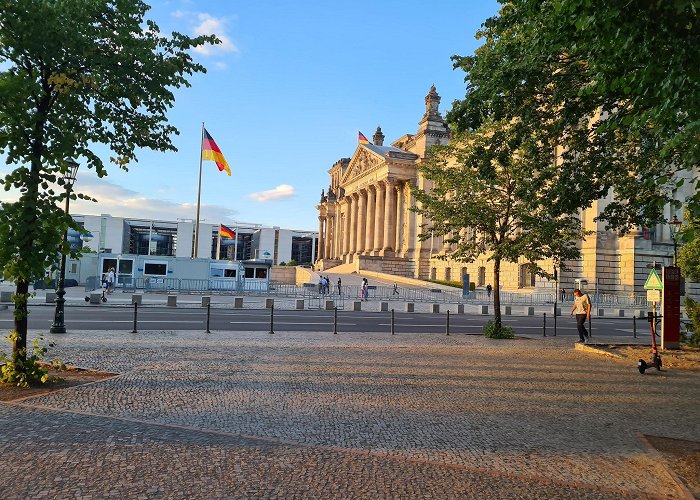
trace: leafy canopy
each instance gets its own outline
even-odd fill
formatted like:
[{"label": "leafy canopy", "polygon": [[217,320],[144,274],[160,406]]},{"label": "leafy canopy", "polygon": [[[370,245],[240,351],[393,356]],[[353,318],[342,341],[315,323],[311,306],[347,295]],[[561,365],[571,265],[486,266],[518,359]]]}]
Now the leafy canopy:
[{"label": "leafy canopy", "polygon": [[65,197],[62,175],[67,170],[66,159],[76,159],[102,176],[107,175],[104,161],[93,150],[94,144],[106,144],[115,155],[109,160],[125,170],[130,162],[136,162],[136,149],[175,150],[170,137],[178,131],[167,122],[166,112],[174,103],[173,89],[189,85],[187,77],[205,69],[193,60],[186,50],[204,43],[218,43],[213,36],[188,37],[175,32],[168,37],[162,35],[157,25],[144,17],[149,8],[144,2],[133,0],[0,0],[0,151],[6,155],[8,164],[19,165],[0,181],[6,191],[18,189],[21,197],[18,203],[3,203],[0,213],[0,265],[5,275],[18,280],[28,280],[43,273],[44,269],[54,262],[61,237],[71,220],[57,206]]},{"label": "leafy canopy", "polygon": [[632,9],[628,0],[593,2],[589,0],[501,0],[502,8],[498,15],[487,20],[478,35],[485,43],[474,56],[454,57],[455,66],[466,71],[467,98],[456,103],[447,118],[457,130],[474,129],[488,117],[503,118],[515,116],[544,132],[562,146],[559,155],[564,167],[580,173],[573,181],[572,191],[581,192],[586,187],[601,197],[613,188],[616,200],[607,206],[602,216],[612,227],[625,231],[631,226],[663,221],[663,207],[673,200],[674,191],[682,183],[674,176],[684,170],[693,195],[687,202],[696,211],[700,205],[697,184],[697,166],[700,161],[700,35],[697,0],[651,0],[635,3]]}]

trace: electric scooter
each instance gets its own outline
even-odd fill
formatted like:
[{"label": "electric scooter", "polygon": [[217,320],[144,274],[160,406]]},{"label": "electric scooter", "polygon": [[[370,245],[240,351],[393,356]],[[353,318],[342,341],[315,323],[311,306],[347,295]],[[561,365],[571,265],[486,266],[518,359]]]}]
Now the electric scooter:
[{"label": "electric scooter", "polygon": [[[102,286],[101,287],[102,295],[100,299],[102,303],[106,303],[107,302],[106,293],[106,289],[104,285]],[[84,302],[90,302],[90,296],[86,296],[84,300],[86,301]]]},{"label": "electric scooter", "polygon": [[655,367],[660,372],[662,365],[661,355],[659,354],[655,338],[656,336],[656,304],[654,301],[653,306],[653,312],[649,312],[647,318],[650,325],[652,344],[652,357],[649,363],[640,358],[637,365],[640,374],[644,374],[647,368]]}]

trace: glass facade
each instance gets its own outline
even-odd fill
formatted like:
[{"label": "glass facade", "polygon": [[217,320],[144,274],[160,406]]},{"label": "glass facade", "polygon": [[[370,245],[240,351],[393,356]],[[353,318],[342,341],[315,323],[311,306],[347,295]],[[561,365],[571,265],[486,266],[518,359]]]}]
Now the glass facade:
[{"label": "glass facade", "polygon": [[310,237],[292,237],[292,245],[291,258],[296,261],[298,265],[311,264],[313,243],[314,238]]},{"label": "glass facade", "polygon": [[146,225],[129,225],[129,240],[127,253],[138,255],[152,255],[175,256],[177,239],[177,229],[174,227],[150,226]]}]

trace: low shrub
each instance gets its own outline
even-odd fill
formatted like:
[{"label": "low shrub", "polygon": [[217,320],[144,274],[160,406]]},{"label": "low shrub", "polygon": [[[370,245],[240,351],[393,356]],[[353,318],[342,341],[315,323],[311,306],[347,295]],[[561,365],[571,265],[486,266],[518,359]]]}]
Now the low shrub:
[{"label": "low shrub", "polygon": [[429,282],[458,288],[462,289],[462,283],[458,281],[437,280],[428,280]]},{"label": "low shrub", "polygon": [[515,337],[513,327],[501,325],[500,329],[497,328],[495,320],[490,320],[484,326],[483,330],[485,337],[495,339],[511,339]]},{"label": "low shrub", "polygon": [[[0,382],[12,384],[21,387],[28,387],[32,384],[49,382],[53,383],[62,380],[57,377],[52,377],[48,375],[48,367],[43,361],[49,347],[54,347],[53,342],[46,346],[42,345],[43,338],[41,337],[32,343],[32,352],[28,356],[25,349],[10,354],[0,353],[0,363],[2,367],[0,371]],[[3,338],[13,345],[19,337],[18,332],[14,331],[9,335]],[[64,369],[65,365],[59,360],[49,364],[57,369]]]}]

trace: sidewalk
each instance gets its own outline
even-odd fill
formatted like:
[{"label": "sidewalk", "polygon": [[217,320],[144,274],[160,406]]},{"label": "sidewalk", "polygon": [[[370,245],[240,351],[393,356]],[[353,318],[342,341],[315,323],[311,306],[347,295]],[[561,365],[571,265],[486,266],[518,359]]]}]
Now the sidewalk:
[{"label": "sidewalk", "polygon": [[650,451],[641,435],[700,441],[697,402],[700,398],[700,378],[694,373],[670,370],[641,376],[635,366],[578,352],[561,339],[520,339],[496,342],[482,337],[371,334],[335,335],[306,333],[214,332],[210,335],[178,331],[139,333],[83,331],[50,337],[58,345],[50,354],[79,366],[120,373],[118,377],[12,403],[0,403],[0,452],[7,458],[0,483],[5,498],[69,497],[266,498],[583,498],[688,498],[660,454]]}]

